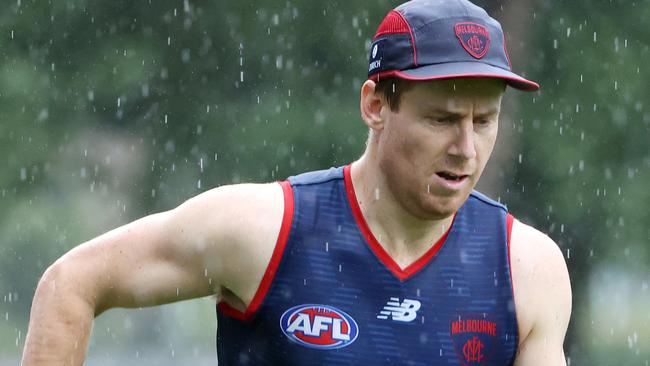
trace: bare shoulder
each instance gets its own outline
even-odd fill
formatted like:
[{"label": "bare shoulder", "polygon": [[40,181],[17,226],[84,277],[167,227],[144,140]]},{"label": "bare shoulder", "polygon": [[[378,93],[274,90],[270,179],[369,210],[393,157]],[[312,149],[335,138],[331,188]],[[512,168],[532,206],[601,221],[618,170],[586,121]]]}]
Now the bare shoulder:
[{"label": "bare shoulder", "polygon": [[547,276],[553,276],[557,271],[566,272],[566,264],[564,260],[563,254],[557,244],[548,236],[533,227],[519,221],[515,220],[513,224],[511,238],[511,252],[513,265],[520,265],[525,271],[519,272],[522,274],[535,272],[540,281],[548,280]]},{"label": "bare shoulder", "polygon": [[189,200],[170,212],[170,234],[184,236],[179,242],[197,243],[205,261],[204,268],[215,270],[214,276],[220,279],[220,285],[247,304],[254,294],[272,255],[282,224],[285,206],[283,188],[279,183],[243,184],[222,186],[203,193]]},{"label": "bare shoulder", "polygon": [[[269,183],[265,184],[243,184],[222,186],[205,192],[190,199],[169,213],[179,226],[179,230],[183,228],[192,228],[188,235],[195,233],[202,234],[213,232],[221,236],[235,235],[238,242],[242,233],[252,234],[250,225],[261,226],[265,227],[271,225],[269,219],[282,216],[283,210],[283,192],[279,183]],[[200,235],[204,237],[209,237],[212,235]]]},{"label": "bare shoulder", "polygon": [[561,353],[563,342],[571,312],[571,287],[567,268],[562,251],[552,239],[538,230],[515,219],[513,224],[511,238],[511,262],[517,318],[519,323],[520,344],[525,346],[526,342],[532,343],[532,339],[541,339],[550,347],[555,343],[555,349]]}]

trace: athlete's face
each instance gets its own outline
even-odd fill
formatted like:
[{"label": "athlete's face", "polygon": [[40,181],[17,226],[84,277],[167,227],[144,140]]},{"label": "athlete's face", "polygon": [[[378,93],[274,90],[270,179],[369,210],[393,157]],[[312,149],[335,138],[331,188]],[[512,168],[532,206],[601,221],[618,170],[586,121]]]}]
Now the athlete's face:
[{"label": "athlete's face", "polygon": [[477,182],[491,154],[497,135],[499,114],[504,85],[503,81],[492,79],[457,79],[443,81],[419,82],[402,95],[398,111],[393,111],[385,104],[381,109],[382,127],[377,136],[377,152],[380,166],[390,190],[403,207],[412,214],[423,219],[440,219],[454,214],[465,201]]}]

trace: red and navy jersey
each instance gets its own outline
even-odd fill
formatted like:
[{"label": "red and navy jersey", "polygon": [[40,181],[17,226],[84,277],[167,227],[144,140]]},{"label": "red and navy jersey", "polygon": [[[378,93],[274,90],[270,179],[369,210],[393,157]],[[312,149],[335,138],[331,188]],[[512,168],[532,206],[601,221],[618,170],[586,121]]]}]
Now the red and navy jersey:
[{"label": "red and navy jersey", "polygon": [[358,205],[350,177],[350,166],[294,176],[282,183],[285,199],[285,211],[278,241],[257,293],[245,313],[238,311],[223,302],[218,305],[217,351],[219,365],[511,365],[519,342],[509,262],[509,229],[513,221],[504,206],[474,191],[455,215],[452,226],[425,254],[406,268],[400,268],[384,250],[370,231]]}]

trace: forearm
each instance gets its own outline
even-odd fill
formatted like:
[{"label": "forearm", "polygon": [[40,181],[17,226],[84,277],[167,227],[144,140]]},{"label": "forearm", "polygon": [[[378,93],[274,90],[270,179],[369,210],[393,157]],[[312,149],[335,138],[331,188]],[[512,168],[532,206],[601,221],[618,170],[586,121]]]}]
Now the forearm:
[{"label": "forearm", "polygon": [[65,280],[65,275],[59,270],[50,268],[40,281],[33,300],[28,331],[22,361],[22,366],[53,365],[60,366],[79,365],[83,364],[95,313],[95,308],[92,301],[69,281]]}]

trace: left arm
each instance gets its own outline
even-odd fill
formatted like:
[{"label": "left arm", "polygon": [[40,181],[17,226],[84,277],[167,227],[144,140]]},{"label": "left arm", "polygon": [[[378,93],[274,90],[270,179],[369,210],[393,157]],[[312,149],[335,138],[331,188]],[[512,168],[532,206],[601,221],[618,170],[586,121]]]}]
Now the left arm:
[{"label": "left arm", "polygon": [[568,271],[562,252],[554,241],[534,228],[515,220],[512,231],[511,248],[511,261],[515,299],[520,338],[515,366],[532,366],[536,365],[565,366],[566,362],[563,349],[564,339],[570,318],[572,297]]}]

